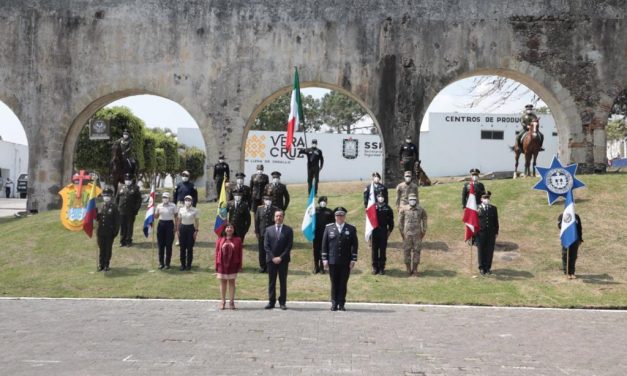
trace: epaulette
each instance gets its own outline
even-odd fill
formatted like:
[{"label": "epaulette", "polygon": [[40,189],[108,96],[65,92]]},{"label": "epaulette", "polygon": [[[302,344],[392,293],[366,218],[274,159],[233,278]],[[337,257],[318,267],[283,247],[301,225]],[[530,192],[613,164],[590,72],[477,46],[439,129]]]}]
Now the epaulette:
[{"label": "epaulette", "polygon": [[335,225],[335,223],[330,223],[328,224],[324,227],[328,227],[334,225]]}]

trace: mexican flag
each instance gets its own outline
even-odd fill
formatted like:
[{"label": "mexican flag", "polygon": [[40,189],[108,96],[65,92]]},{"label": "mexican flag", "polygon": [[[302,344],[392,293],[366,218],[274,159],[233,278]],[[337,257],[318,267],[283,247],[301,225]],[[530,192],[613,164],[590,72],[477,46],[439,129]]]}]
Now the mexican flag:
[{"label": "mexican flag", "polygon": [[294,131],[304,120],[301,96],[299,82],[298,70],[295,66],[293,89],[291,97],[290,110],[290,114],[288,119],[287,130],[286,148],[288,152],[290,151],[293,143]]}]

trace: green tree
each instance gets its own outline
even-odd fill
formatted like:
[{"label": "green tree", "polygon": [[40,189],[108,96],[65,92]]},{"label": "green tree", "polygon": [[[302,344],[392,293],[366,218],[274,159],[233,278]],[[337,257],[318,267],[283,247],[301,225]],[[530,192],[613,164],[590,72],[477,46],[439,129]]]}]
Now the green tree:
[{"label": "green tree", "polygon": [[331,91],[322,98],[321,109],[322,121],[332,128],[337,130],[338,133],[353,133],[358,128],[355,128],[355,123],[364,117],[367,113],[359,103],[345,95],[334,91]]},{"label": "green tree", "polygon": [[[274,131],[285,131],[290,111],[291,92],[279,97],[274,101],[267,105],[258,115],[252,127],[253,130]],[[319,130],[322,124],[322,120],[320,114],[320,101],[309,95],[302,97],[303,110],[305,119],[304,123],[298,131],[302,131],[303,125],[308,131]]]},{"label": "green tree", "polygon": [[195,147],[191,147],[189,148],[185,148],[183,152],[180,155],[180,166],[179,170],[187,170],[190,174],[190,179],[195,180],[204,175],[205,169],[205,164],[206,158],[205,153],[201,150]]},{"label": "green tree", "polygon": [[624,118],[620,119],[616,119],[608,121],[606,128],[607,139],[608,141],[615,140],[621,140],[627,137],[627,123]]},{"label": "green tree", "polygon": [[149,186],[154,180],[157,170],[156,152],[157,138],[153,132],[147,131],[144,134],[144,168],[141,174],[142,180],[145,186]]},{"label": "green tree", "polygon": [[97,111],[90,119],[88,123],[96,119],[104,119],[109,121],[111,131],[109,140],[89,140],[89,127],[86,126],[82,128],[75,150],[74,163],[74,168],[77,170],[82,169],[95,172],[105,181],[109,182],[109,165],[111,158],[111,148],[114,142],[122,137],[122,132],[127,128],[133,141],[133,152],[140,172],[144,167],[144,137],[143,135],[144,123],[141,119],[135,116],[129,108],[120,106],[110,108],[103,108]]}]

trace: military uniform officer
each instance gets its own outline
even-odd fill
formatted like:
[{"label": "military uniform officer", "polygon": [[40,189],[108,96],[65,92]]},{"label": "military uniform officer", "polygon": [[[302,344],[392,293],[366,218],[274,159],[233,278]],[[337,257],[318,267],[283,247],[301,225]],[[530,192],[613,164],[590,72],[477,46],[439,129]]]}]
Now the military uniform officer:
[{"label": "military uniform officer", "polygon": [[481,196],[481,204],[478,209],[479,226],[479,230],[474,240],[478,250],[478,264],[481,275],[491,274],[491,269],[495,245],[495,241],[499,231],[499,225],[497,208],[490,203],[491,194],[490,190]]},{"label": "military uniform officer", "polygon": [[118,207],[118,211],[120,216],[120,246],[123,247],[132,245],[133,228],[136,216],[141,206],[141,194],[138,186],[133,183],[132,178],[130,174],[125,174],[125,183],[118,193],[116,199],[116,203]]},{"label": "military uniform officer", "polygon": [[249,207],[247,202],[243,200],[243,192],[236,190],[232,192],[234,198],[227,203],[228,220],[234,227],[234,236],[241,238],[243,244],[246,235],[251,225],[251,216]]},{"label": "military uniform officer", "polygon": [[298,155],[305,154],[307,157],[307,170],[308,194],[311,192],[313,179],[315,179],[315,193],[318,194],[319,173],[323,167],[324,163],[323,155],[321,150],[317,148],[317,140],[313,138],[312,142],[312,146],[309,148],[300,148]]},{"label": "military uniform officer", "polygon": [[386,252],[388,239],[394,228],[394,216],[393,211],[389,205],[385,203],[383,194],[379,193],[377,197],[376,212],[378,224],[378,227],[374,228],[372,232],[370,241],[372,256],[372,274],[385,274],[386,256]]},{"label": "military uniform officer", "polygon": [[251,188],[243,183],[246,176],[243,172],[239,172],[235,175],[237,180],[233,183],[229,184],[227,199],[230,201],[234,199],[234,194],[232,192],[239,191],[241,195],[241,201],[246,202],[246,203],[250,209],[252,202]]},{"label": "military uniform officer", "polygon": [[416,145],[412,141],[411,136],[407,136],[404,143],[401,146],[399,154],[399,159],[402,171],[409,171],[413,172],[415,164],[418,160],[418,149]]},{"label": "military uniform officer", "polygon": [[272,204],[277,207],[284,211],[288,208],[290,200],[289,192],[284,184],[280,182],[281,173],[277,171],[271,172],[272,182],[265,186],[266,191],[265,193],[271,197]]},{"label": "military uniform officer", "polygon": [[372,172],[372,184],[369,184],[365,189],[363,194],[364,202],[364,207],[367,208],[370,195],[371,186],[374,186],[374,193],[375,199],[381,192],[384,196],[384,201],[388,204],[388,193],[387,189],[381,182],[381,175],[377,172]]},{"label": "military uniform officer", "polygon": [[345,222],[345,217],[347,210],[343,207],[336,207],[334,211],[335,217],[335,222],[327,225],[323,236],[322,247],[322,258],[324,267],[328,268],[331,284],[331,310],[335,311],[339,310],[344,311],[345,307],[347,288],[347,283],[352,269],[357,261],[358,249],[358,242],[357,233],[355,227]]},{"label": "military uniform officer", "polygon": [[230,178],[230,172],[229,165],[226,163],[223,155],[220,155],[218,162],[214,167],[213,178],[216,186],[217,198],[219,198],[221,193],[222,185],[225,179],[228,182]]},{"label": "military uniform officer", "polygon": [[422,242],[427,230],[427,212],[417,204],[417,199],[415,195],[409,194],[409,206],[402,209],[399,216],[399,227],[403,241],[404,260],[407,272],[410,276],[412,275],[417,276],[417,269],[420,262],[420,258]]},{"label": "military uniform officer", "polygon": [[335,220],[333,211],[326,206],[328,201],[326,196],[320,196],[318,200],[318,206],[315,212],[315,231],[313,243],[314,269],[314,274],[320,273],[324,273],[324,268],[322,262],[321,254],[322,240],[324,233],[327,224],[333,223]]},{"label": "military uniform officer", "polygon": [[115,237],[118,235],[120,226],[119,223],[119,215],[117,207],[112,201],[113,192],[110,188],[106,188],[102,193],[104,203],[97,214],[97,221],[98,225],[97,232],[97,239],[99,250],[99,264],[98,271],[109,271],[110,261],[112,254],[112,248]]},{"label": "military uniform officer", "polygon": [[266,254],[264,246],[264,235],[266,227],[274,225],[274,213],[280,209],[273,205],[272,204],[272,200],[270,196],[264,194],[263,199],[263,204],[258,207],[255,213],[255,232],[258,242],[259,272],[262,273],[266,273],[267,271]]},{"label": "military uniform officer", "polygon": [[249,185],[251,189],[251,209],[254,213],[259,206],[263,205],[263,196],[265,193],[265,187],[269,182],[269,178],[267,174],[264,174],[264,165],[260,164],[256,166],[256,172],[251,178]]},{"label": "military uniform officer", "polygon": [[418,201],[419,193],[418,194],[419,188],[417,183],[413,182],[412,177],[413,176],[411,171],[404,171],[404,182],[399,183],[396,188],[397,196],[396,203],[396,207],[397,211],[400,211],[402,207],[405,207],[409,205],[408,198],[410,194],[414,194]]},{"label": "military uniform officer", "polygon": [[[529,130],[529,126],[530,126],[532,122],[539,122],[539,118],[533,111],[533,105],[528,103],[525,107],[525,111],[521,117],[521,124],[522,128],[516,137],[516,141],[518,145],[520,150],[522,150],[522,139],[525,133]],[[544,136],[538,129],[538,133],[540,137],[540,145],[542,146],[544,140]],[[542,147],[540,151],[545,151]]]},{"label": "military uniform officer", "polygon": [[190,175],[188,171],[183,171],[181,174],[182,181],[178,183],[175,189],[174,194],[174,203],[179,208],[184,206],[184,200],[187,195],[192,196],[192,206],[196,207],[198,199],[198,195],[197,190],[193,182],[189,181]]},{"label": "military uniform officer", "polygon": [[479,169],[474,168],[470,170],[471,181],[464,184],[462,191],[462,208],[463,210],[466,206],[467,201],[470,190],[470,183],[474,183],[474,187],[475,197],[476,203],[479,203],[482,196],[485,192],[485,188],[483,183],[479,182],[478,177],[480,173]]}]

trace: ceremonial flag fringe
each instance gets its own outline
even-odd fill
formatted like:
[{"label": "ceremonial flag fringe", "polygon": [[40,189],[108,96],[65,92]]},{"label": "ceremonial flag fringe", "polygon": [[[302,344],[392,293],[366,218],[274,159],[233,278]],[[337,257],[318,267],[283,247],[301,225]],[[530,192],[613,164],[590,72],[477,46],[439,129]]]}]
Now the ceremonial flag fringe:
[{"label": "ceremonial flag fringe", "polygon": [[301,228],[306,239],[310,242],[314,240],[315,234],[315,228],[316,224],[315,217],[315,178],[312,183],[312,188],[308,200],[308,202],[303,219]]},{"label": "ceremonial flag fringe", "polygon": [[378,227],[378,221],[376,211],[376,203],[374,191],[374,183],[371,183],[369,197],[366,211],[365,232],[365,238],[367,242],[369,240],[373,230]]},{"label": "ceremonial flag fringe", "polygon": [[97,218],[96,199],[96,181],[93,181],[91,190],[88,203],[87,203],[85,216],[83,220],[83,229],[87,235],[91,238],[93,234],[93,221]]},{"label": "ceremonial flag fringe", "polygon": [[155,209],[154,205],[155,203],[155,185],[151,185],[151,189],[149,197],[148,206],[145,216],[143,227],[143,231],[146,238],[151,234],[153,230],[153,226]]},{"label": "ceremonial flag fringe", "polygon": [[470,182],[470,190],[467,201],[466,206],[464,210],[463,221],[465,224],[465,234],[464,241],[468,240],[478,233],[479,229],[479,221],[478,216],[476,199],[475,195],[474,182]]},{"label": "ceremonial flag fringe", "polygon": [[573,197],[572,190],[569,190],[566,195],[565,208],[562,217],[561,230],[560,235],[562,246],[566,248],[570,247],[572,244],[578,240],[578,236],[576,224],[576,218],[575,214],[574,201]]},{"label": "ceremonial flag fringe", "polygon": [[219,237],[226,226],[227,222],[227,208],[226,191],[225,186],[226,178],[222,183],[220,195],[218,201],[218,206],[216,218],[214,226],[214,231]]},{"label": "ceremonial flag fringe", "polygon": [[295,67],[293,90],[291,96],[290,108],[290,112],[287,125],[287,129],[286,148],[288,152],[290,151],[293,143],[294,131],[298,128],[299,124],[303,123],[304,119],[301,96],[299,82],[299,77],[297,68]]}]

